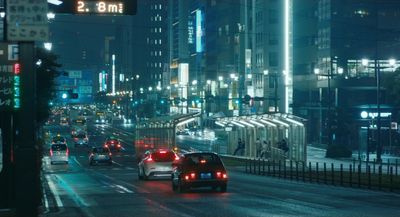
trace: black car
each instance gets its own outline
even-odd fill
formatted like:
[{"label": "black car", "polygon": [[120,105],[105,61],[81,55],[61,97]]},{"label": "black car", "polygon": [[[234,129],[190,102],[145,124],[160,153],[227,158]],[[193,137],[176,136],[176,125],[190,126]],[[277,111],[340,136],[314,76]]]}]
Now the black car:
[{"label": "black car", "polygon": [[187,153],[182,156],[179,161],[173,164],[172,181],[172,189],[175,191],[183,192],[191,188],[200,187],[212,187],[213,190],[217,190],[218,187],[221,192],[226,192],[228,180],[227,173],[222,161],[218,155],[214,153],[210,152],[196,152],[194,153]]}]

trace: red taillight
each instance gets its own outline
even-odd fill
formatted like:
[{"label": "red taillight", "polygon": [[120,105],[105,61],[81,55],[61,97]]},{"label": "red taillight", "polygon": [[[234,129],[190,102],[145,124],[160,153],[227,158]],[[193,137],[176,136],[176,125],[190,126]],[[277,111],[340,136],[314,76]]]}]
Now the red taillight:
[{"label": "red taillight", "polygon": [[186,181],[191,180],[197,179],[196,178],[196,174],[195,173],[191,173],[186,175],[185,174],[184,178]]},{"label": "red taillight", "polygon": [[179,156],[175,154],[175,161],[179,161],[180,159],[180,157]]},{"label": "red taillight", "polygon": [[151,156],[149,156],[146,160],[146,162],[152,162],[153,160]]},{"label": "red taillight", "polygon": [[168,153],[165,151],[161,151],[158,153],[163,154]]},{"label": "red taillight", "polygon": [[117,147],[121,147],[120,143],[119,145],[118,143]]},{"label": "red taillight", "polygon": [[50,151],[50,156],[53,156],[53,152],[51,148]]},{"label": "red taillight", "polygon": [[191,179],[195,179],[196,175],[195,173],[191,173],[190,176]]},{"label": "red taillight", "polygon": [[189,180],[189,175],[185,175],[185,180]]},{"label": "red taillight", "polygon": [[66,153],[67,157],[69,154],[69,149],[67,148]]},{"label": "red taillight", "polygon": [[110,151],[109,156],[112,156],[112,153]]},{"label": "red taillight", "polygon": [[106,144],[103,146],[106,148],[108,148],[108,145]]},{"label": "red taillight", "polygon": [[200,161],[200,163],[205,164],[206,163],[206,159],[205,161],[204,159]]},{"label": "red taillight", "polygon": [[222,172],[216,172],[216,178],[220,179],[223,178],[221,179],[226,179],[227,178],[227,174]]}]

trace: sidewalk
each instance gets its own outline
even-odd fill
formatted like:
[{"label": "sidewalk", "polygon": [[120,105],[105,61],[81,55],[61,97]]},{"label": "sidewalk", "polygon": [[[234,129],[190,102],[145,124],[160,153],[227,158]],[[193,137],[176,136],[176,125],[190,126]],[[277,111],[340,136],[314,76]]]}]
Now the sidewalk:
[{"label": "sidewalk", "polygon": [[0,209],[0,217],[13,217],[15,216],[15,212],[13,210],[7,209]]}]

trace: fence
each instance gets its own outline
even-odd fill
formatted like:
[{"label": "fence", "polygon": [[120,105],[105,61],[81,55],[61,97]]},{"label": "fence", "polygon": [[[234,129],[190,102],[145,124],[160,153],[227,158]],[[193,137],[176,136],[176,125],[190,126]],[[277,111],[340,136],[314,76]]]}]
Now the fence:
[{"label": "fence", "polygon": [[337,165],[324,163],[310,163],[312,162],[304,163],[300,161],[274,160],[270,160],[250,158],[235,159],[240,161],[242,166],[244,163],[244,172],[247,173],[265,176],[269,176],[305,182],[315,183],[362,188],[378,190],[388,190],[392,192],[400,193],[400,179],[399,162],[397,161],[392,164],[381,164],[373,163],[367,164],[363,167],[361,163],[357,162],[350,162],[347,164],[341,164]]}]

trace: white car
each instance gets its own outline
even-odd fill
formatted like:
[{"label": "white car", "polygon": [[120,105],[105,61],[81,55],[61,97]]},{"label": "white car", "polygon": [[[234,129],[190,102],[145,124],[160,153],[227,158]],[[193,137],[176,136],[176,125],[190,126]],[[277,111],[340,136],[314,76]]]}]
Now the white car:
[{"label": "white car", "polygon": [[63,143],[54,143],[56,144],[52,144],[50,150],[50,162],[51,164],[58,163],[63,163],[68,164],[69,154],[69,150],[67,146],[67,144]]},{"label": "white car", "polygon": [[166,178],[170,179],[172,171],[172,163],[179,160],[179,156],[171,150],[165,149],[155,149],[146,151],[141,160],[138,164],[138,177],[141,181],[142,179],[147,180],[151,177],[158,178]]},{"label": "white car", "polygon": [[102,163],[107,163],[108,165],[112,165],[112,154],[109,148],[107,147],[93,147],[89,155],[89,165],[92,165]]}]

